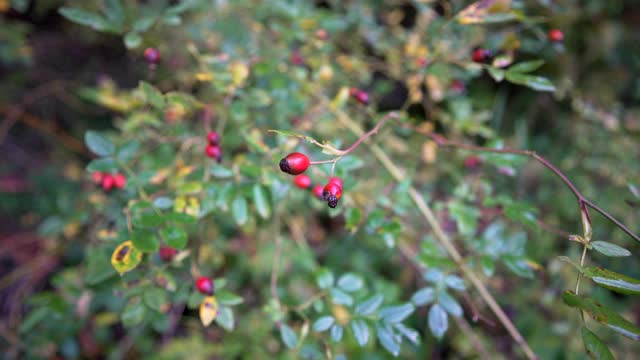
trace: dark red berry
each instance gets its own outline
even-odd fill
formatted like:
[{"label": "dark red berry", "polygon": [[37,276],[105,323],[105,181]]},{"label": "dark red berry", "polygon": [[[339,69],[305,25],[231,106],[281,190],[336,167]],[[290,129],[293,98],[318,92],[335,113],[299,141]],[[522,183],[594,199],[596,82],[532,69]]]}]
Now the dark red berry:
[{"label": "dark red berry", "polygon": [[296,186],[302,189],[306,189],[310,187],[312,183],[311,178],[304,174],[300,174],[302,175],[299,175],[294,178],[294,182]]},{"label": "dark red berry", "polygon": [[208,145],[205,150],[206,155],[211,158],[217,160],[218,162],[221,160],[222,156],[222,152],[221,148],[217,145]]},{"label": "dark red berry", "polygon": [[472,59],[474,62],[481,63],[485,63],[487,62],[492,58],[490,50],[489,50],[481,48],[474,50],[474,51],[472,55]]},{"label": "dark red berry", "polygon": [[216,131],[212,131],[207,134],[207,139],[209,144],[212,145],[219,145],[220,140],[220,136]]},{"label": "dark red berry", "polygon": [[470,170],[477,168],[482,163],[482,159],[480,157],[473,155],[472,155],[465,158],[464,163],[465,168],[469,169]]},{"label": "dark red berry", "polygon": [[160,246],[159,253],[160,258],[166,263],[171,262],[178,252],[177,249],[167,246]]},{"label": "dark red berry", "polygon": [[92,174],[92,179],[94,183],[94,184],[98,185],[98,186],[102,184],[102,182],[104,175],[102,172],[95,172],[93,173]]},{"label": "dark red berry", "polygon": [[104,174],[102,181],[102,187],[104,191],[109,191],[114,187],[115,183],[113,176],[110,174]]},{"label": "dark red berry", "polygon": [[364,105],[368,105],[369,103],[369,97],[368,93],[364,91],[357,88],[350,88],[350,94],[355,100]]},{"label": "dark red berry", "polygon": [[324,200],[323,195],[323,187],[321,184],[317,184],[319,185],[314,186],[313,190],[312,190],[315,196],[319,199]]},{"label": "dark red berry", "polygon": [[160,60],[160,52],[155,48],[146,48],[143,55],[146,62],[150,65],[156,65]]},{"label": "dark red berry", "polygon": [[340,187],[341,189],[343,186],[343,182],[341,178],[337,177],[331,177],[328,182],[329,183],[334,183]]},{"label": "dark red berry", "polygon": [[328,200],[330,196],[335,196],[339,200],[342,194],[342,187],[337,184],[334,182],[328,182],[323,189],[323,199]]},{"label": "dark red berry", "polygon": [[416,63],[416,66],[420,68],[421,68],[427,65],[427,59],[423,57],[422,57],[415,59]]},{"label": "dark red berry", "polygon": [[123,189],[126,185],[126,178],[123,174],[119,173],[113,176],[113,178],[115,187],[119,189]]},{"label": "dark red berry", "polygon": [[290,60],[293,65],[300,66],[304,65],[304,60],[301,54],[296,50],[291,53]]},{"label": "dark red berry", "polygon": [[561,30],[557,29],[550,29],[548,33],[548,38],[551,42],[560,43],[564,41],[564,34]]},{"label": "dark red berry", "polygon": [[301,153],[295,152],[288,155],[280,161],[279,166],[282,171],[289,174],[294,175],[298,175],[303,173],[310,165],[310,161],[308,157]]},{"label": "dark red berry", "polygon": [[202,276],[197,279],[196,283],[196,287],[199,292],[205,295],[213,295],[214,291],[214,284],[211,278],[204,276]]}]

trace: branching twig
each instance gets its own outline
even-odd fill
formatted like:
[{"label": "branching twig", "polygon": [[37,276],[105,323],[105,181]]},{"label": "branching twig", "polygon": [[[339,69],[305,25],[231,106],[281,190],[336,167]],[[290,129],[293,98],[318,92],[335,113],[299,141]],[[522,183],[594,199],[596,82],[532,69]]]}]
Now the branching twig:
[{"label": "branching twig", "polygon": [[503,148],[502,149],[490,148],[462,143],[460,142],[449,140],[438,134],[422,130],[418,128],[404,124],[403,127],[412,129],[432,139],[438,146],[458,148],[473,151],[498,153],[503,154],[511,154],[531,157],[541,163],[559,177],[571,191],[577,199],[581,212],[585,213],[588,222],[591,222],[586,205],[602,215],[634,239],[640,242],[640,237],[609,213],[592,202],[588,199],[580,192],[569,178],[560,170],[543,157],[533,151]]},{"label": "branching twig", "polygon": [[[522,349],[528,359],[537,359],[537,357],[519,332],[486,287],[473,271],[464,261],[462,256],[449,238],[442,229],[434,213],[417,190],[413,186],[409,186],[408,192],[412,200],[418,208],[420,212],[430,225],[436,238],[454,261],[463,274],[472,284],[511,336]],[[374,155],[382,164],[395,180],[399,182],[405,180],[405,175],[380,147],[374,144],[367,144]],[[360,137],[365,136],[365,132],[344,113],[340,110],[335,110],[335,114],[339,120],[346,126],[356,135]]]}]

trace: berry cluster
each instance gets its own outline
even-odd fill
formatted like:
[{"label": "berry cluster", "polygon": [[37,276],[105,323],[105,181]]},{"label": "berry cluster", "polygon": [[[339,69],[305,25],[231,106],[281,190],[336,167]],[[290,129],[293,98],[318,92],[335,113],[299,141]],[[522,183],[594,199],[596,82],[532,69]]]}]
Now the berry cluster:
[{"label": "berry cluster", "polygon": [[326,185],[323,186],[320,184],[313,186],[311,178],[304,173],[310,165],[310,161],[308,157],[301,153],[295,152],[288,155],[280,161],[279,166],[283,172],[293,175],[297,175],[294,179],[294,184],[299,188],[304,189],[308,189],[312,188],[314,195],[319,199],[327,201],[329,207],[333,208],[337,207],[338,201],[341,197],[342,193],[343,183],[341,179],[337,177],[331,177]]},{"label": "berry cluster", "polygon": [[[472,54],[472,60],[477,63],[481,63],[486,64],[492,61],[494,55],[492,51],[488,49],[484,48],[476,48]],[[547,34],[547,37],[549,41],[556,44],[560,44],[564,42],[564,33],[559,29],[550,29]]]},{"label": "berry cluster", "polygon": [[207,138],[208,144],[205,150],[206,155],[211,158],[216,160],[217,162],[221,162],[222,158],[222,151],[220,145],[220,136],[216,131],[212,131],[207,134]]},{"label": "berry cluster", "polygon": [[119,173],[114,174],[99,172],[94,172],[92,175],[93,182],[98,186],[102,187],[104,191],[111,191],[114,187],[118,189],[123,189],[126,185],[126,178],[123,174]]}]

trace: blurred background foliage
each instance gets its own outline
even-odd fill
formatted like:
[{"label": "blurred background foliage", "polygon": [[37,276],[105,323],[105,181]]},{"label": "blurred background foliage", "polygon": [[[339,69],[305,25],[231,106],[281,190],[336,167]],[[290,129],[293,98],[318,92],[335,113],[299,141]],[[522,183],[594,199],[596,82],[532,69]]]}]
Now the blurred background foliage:
[{"label": "blurred background foliage", "polygon": [[[473,290],[462,279],[412,205],[406,191],[412,183],[436,210],[438,219],[540,358],[585,359],[578,312],[562,303],[562,291],[574,288],[577,272],[558,256],[579,260],[582,248],[565,237],[583,231],[574,196],[551,172],[527,158],[479,153],[474,166],[469,152],[439,149],[430,139],[390,121],[373,139],[409,176],[397,184],[364,146],[340,161],[335,172],[345,180],[345,196],[335,211],[294,185],[275,165],[294,148],[316,160],[329,158],[313,145],[267,132],[270,128],[303,133],[344,148],[357,139],[335,116],[339,110],[366,129],[390,109],[402,112],[402,122],[467,143],[535,150],[565,172],[583,194],[637,230],[640,111],[640,8],[635,1],[489,1],[494,9],[476,25],[458,15],[473,2],[414,0],[297,1],[293,0],[184,1],[0,0],[0,235],[3,252],[0,256],[0,347],[5,358],[340,358],[387,358],[399,350],[401,358],[521,358],[518,347]],[[594,212],[594,239],[615,243],[632,251],[629,257],[607,257],[590,250],[587,261],[638,279],[640,272],[635,241]],[[203,329],[196,310],[202,298],[192,287],[194,271],[211,276],[230,295],[215,324]],[[551,82],[515,76],[499,82],[500,66],[471,63],[471,53],[477,47],[488,48],[507,64],[545,60],[534,72]],[[617,294],[584,281],[581,290],[638,325],[640,304],[633,296]],[[130,238],[147,253],[141,266],[119,278],[109,262],[114,247]],[[175,229],[189,237],[180,260],[163,266],[154,250],[169,240],[153,229]],[[633,358],[640,346],[589,321],[590,329],[606,342],[618,359]],[[91,183],[91,171],[124,171],[129,179],[124,191],[105,193]],[[205,135],[212,128],[222,133],[223,160],[219,165],[204,156]],[[116,149],[97,156],[82,141],[90,129]],[[366,107],[341,95],[348,86],[367,90],[373,103]],[[157,67],[147,66],[142,55],[145,47],[157,47],[162,57]],[[314,184],[327,181],[330,164],[309,170]],[[564,44],[549,43],[546,32],[555,27],[565,32]],[[386,308],[358,317],[379,295]],[[280,275],[273,287],[273,269]]]}]

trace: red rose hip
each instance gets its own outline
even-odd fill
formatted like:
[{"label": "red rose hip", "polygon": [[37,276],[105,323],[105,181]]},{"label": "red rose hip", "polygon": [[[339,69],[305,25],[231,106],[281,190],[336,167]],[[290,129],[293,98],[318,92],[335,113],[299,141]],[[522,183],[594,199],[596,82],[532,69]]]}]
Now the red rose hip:
[{"label": "red rose hip", "polygon": [[558,29],[550,29],[548,33],[548,38],[551,42],[560,43],[564,41],[564,35],[562,31]]},{"label": "red rose hip", "polygon": [[472,58],[473,61],[479,63],[485,63],[489,61],[491,57],[491,53],[490,50],[480,48],[473,51]]},{"label": "red rose hip", "polygon": [[341,178],[337,177],[331,177],[328,182],[329,183],[334,183],[340,187],[341,189],[343,186],[343,182]]},{"label": "red rose hip", "polygon": [[213,295],[214,291],[214,284],[211,278],[204,276],[200,276],[196,281],[196,287],[199,292],[205,295]]},{"label": "red rose hip", "polygon": [[176,249],[168,246],[160,246],[159,253],[159,255],[162,261],[166,263],[171,262],[178,252]]},{"label": "red rose hip", "polygon": [[326,201],[331,196],[335,196],[337,200],[341,198],[342,193],[342,187],[337,184],[338,183],[332,182],[328,182],[323,189],[323,197]]},{"label": "red rose hip", "polygon": [[114,183],[114,186],[119,189],[123,189],[126,185],[126,178],[123,174],[119,173],[113,176]]},{"label": "red rose hip", "polygon": [[355,100],[364,105],[368,105],[369,103],[369,97],[368,93],[364,91],[357,88],[350,88],[350,94]]},{"label": "red rose hip", "polygon": [[306,189],[310,187],[312,182],[310,177],[304,174],[300,174],[302,175],[299,175],[294,178],[294,182],[296,186],[302,189]]},{"label": "red rose hip", "polygon": [[288,155],[279,162],[279,166],[282,171],[289,174],[294,175],[298,175],[303,173],[310,165],[310,161],[308,157],[301,153],[295,152]]},{"label": "red rose hip", "polygon": [[218,145],[220,141],[220,136],[216,131],[212,131],[207,134],[207,139],[209,144],[212,145]]},{"label": "red rose hip", "polygon": [[319,199],[324,200],[323,195],[323,187],[321,184],[317,184],[319,185],[314,186],[313,191],[312,189],[314,196],[315,196]]},{"label": "red rose hip", "polygon": [[104,175],[102,172],[95,172],[93,173],[92,174],[92,179],[94,183],[94,184],[98,185],[98,186],[102,184],[103,179]]},{"label": "red rose hip", "polygon": [[146,62],[150,65],[156,65],[160,60],[160,52],[155,48],[146,48],[143,55]]},{"label": "red rose hip", "polygon": [[222,157],[222,151],[220,147],[216,145],[208,145],[205,150],[205,152],[207,156],[220,162],[220,161]]},{"label": "red rose hip", "polygon": [[114,187],[115,183],[115,181],[112,175],[110,174],[106,174],[103,176],[102,183],[102,187],[104,191],[109,191]]}]

